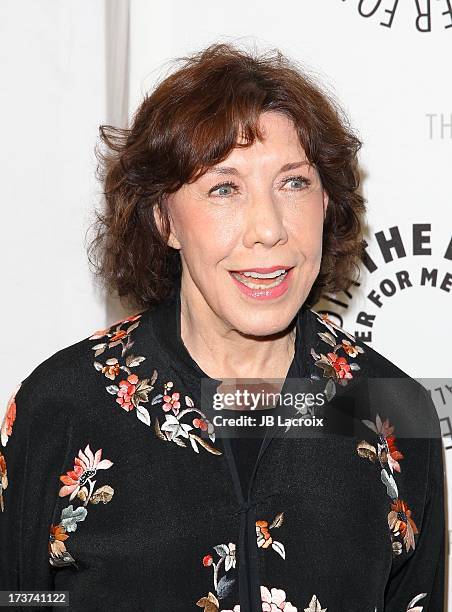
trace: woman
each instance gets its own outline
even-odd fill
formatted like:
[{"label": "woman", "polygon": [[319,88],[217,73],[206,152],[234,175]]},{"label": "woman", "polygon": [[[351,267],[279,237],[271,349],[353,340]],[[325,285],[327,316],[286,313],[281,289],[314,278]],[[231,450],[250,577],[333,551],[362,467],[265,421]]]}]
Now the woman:
[{"label": "woman", "polygon": [[[313,308],[322,291],[346,290],[353,281],[362,249],[363,198],[358,192],[357,154],[361,145],[339,107],[318,85],[278,52],[257,56],[226,44],[215,44],[184,60],[141,104],[128,131],[105,126],[100,131],[107,150],[99,155],[106,202],[89,255],[109,288],[132,301],[134,314],[54,354],[36,368],[13,392],[2,427],[3,500],[1,518],[1,589],[68,591],[70,610],[223,611],[293,611],[393,612],[443,609],[444,567],[444,515],[443,460],[438,418],[426,390],[388,360]],[[226,392],[254,389],[253,381],[286,397],[315,390],[311,404],[303,399],[284,426],[234,422],[233,416],[281,416],[278,400],[253,413],[249,401],[226,401]]]}]

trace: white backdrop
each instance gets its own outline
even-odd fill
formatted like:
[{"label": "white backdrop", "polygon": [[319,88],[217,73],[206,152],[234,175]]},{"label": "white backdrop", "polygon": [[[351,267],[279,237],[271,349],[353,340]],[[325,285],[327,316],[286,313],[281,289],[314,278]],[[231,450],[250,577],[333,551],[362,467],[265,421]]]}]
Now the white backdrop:
[{"label": "white backdrop", "polygon": [[108,122],[124,126],[146,91],[170,68],[172,59],[219,40],[264,49],[276,47],[298,61],[340,100],[364,144],[360,154],[364,194],[368,201],[368,265],[363,265],[361,282],[347,295],[328,296],[317,307],[327,309],[343,325],[414,377],[420,378],[431,391],[441,419],[448,471],[452,475],[452,371],[448,351],[451,343],[452,229],[450,172],[452,135],[452,84],[445,61],[452,53],[452,12],[450,0],[366,0],[281,0],[277,3],[230,0],[226,3],[134,0],[34,1],[3,1],[0,7],[0,49],[3,71],[1,105],[3,120],[2,175],[2,260],[4,340],[2,344],[3,384],[0,390],[4,407],[17,382],[46,357],[122,316],[120,305],[106,301],[91,280],[82,241],[100,190],[94,179],[94,148],[99,124]]}]

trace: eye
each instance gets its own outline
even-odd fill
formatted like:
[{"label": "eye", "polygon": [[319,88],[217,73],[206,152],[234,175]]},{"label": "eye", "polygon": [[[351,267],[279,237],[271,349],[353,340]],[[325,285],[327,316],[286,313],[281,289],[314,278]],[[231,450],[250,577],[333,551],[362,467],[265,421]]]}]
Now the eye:
[{"label": "eye", "polygon": [[[237,185],[231,181],[227,181],[222,183],[218,184],[213,187],[208,191],[208,195],[212,195],[215,191],[220,190],[228,189],[229,188],[238,189]],[[214,197],[226,197],[231,194],[229,193],[224,193],[224,190],[222,193]]]},{"label": "eye", "polygon": [[310,180],[300,175],[301,176],[294,176],[285,178],[282,182],[284,186],[288,182],[302,183],[306,184],[305,185],[305,187],[301,186],[302,187],[295,187],[295,191],[299,191],[307,187],[311,184]]}]

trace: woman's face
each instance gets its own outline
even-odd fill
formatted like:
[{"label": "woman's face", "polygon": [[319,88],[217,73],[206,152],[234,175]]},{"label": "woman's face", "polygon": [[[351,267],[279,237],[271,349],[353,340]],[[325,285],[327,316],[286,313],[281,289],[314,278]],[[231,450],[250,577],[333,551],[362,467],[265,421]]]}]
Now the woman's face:
[{"label": "woman's face", "polygon": [[[307,297],[321,267],[323,220],[329,200],[316,170],[309,165],[293,124],[287,117],[275,112],[264,112],[260,119],[265,138],[263,142],[255,141],[251,147],[233,150],[228,158],[191,184],[186,184],[167,199],[171,225],[170,246],[180,250],[182,266],[182,291],[188,303],[201,308],[201,313],[214,314],[225,322],[227,326],[242,333],[261,336],[282,331],[287,327]],[[263,268],[278,270],[291,268],[290,272],[275,278],[251,278],[235,272]]]}]

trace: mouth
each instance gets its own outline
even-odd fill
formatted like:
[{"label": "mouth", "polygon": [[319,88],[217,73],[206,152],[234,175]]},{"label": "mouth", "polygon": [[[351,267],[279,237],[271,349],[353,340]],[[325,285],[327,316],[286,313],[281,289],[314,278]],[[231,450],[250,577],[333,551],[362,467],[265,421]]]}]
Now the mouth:
[{"label": "mouth", "polygon": [[277,287],[286,280],[288,273],[294,266],[274,266],[270,268],[256,268],[243,270],[229,271],[230,274],[238,281],[250,289],[255,290],[268,290]]}]

